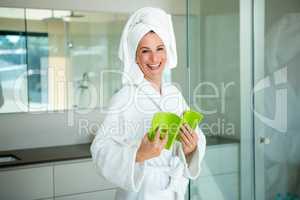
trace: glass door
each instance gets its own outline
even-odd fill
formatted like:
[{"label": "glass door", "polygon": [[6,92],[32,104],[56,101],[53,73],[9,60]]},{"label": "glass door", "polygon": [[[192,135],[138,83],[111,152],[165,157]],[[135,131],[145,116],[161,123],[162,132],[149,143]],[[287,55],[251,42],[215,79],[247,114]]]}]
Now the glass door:
[{"label": "glass door", "polygon": [[107,12],[92,12],[72,11],[72,13],[65,22],[67,47],[66,52],[71,67],[70,72],[70,78],[73,84],[73,103],[72,107],[82,110],[102,107],[106,107],[112,95],[120,89],[121,85],[120,62],[117,55],[120,35],[129,13]]},{"label": "glass door", "polygon": [[[250,74],[245,72],[246,65],[240,63],[247,62],[242,56],[247,55],[249,60],[250,45],[247,49],[240,46],[251,40],[242,41],[243,37],[250,37],[246,34],[241,35],[241,30],[246,25],[248,29],[251,23],[245,23],[246,18],[248,13],[242,13],[240,8],[242,7],[247,11],[251,11],[251,7],[247,7],[246,3],[251,1],[229,0],[225,1],[209,0],[188,0],[188,59],[189,81],[189,103],[192,108],[204,114],[205,118],[204,122],[200,125],[203,132],[206,136],[207,144],[206,152],[199,178],[190,182],[190,190],[189,199],[196,200],[205,200],[209,199],[218,200],[234,200],[251,198],[251,191],[248,186],[244,184],[249,177],[240,175],[246,173],[251,179],[251,174],[249,170],[249,156],[244,154],[254,149],[250,137],[244,137],[249,133],[244,131],[247,127],[251,127],[251,121],[247,121],[246,125],[242,124],[244,118],[243,113],[249,114],[250,110],[244,111],[244,101],[247,96],[242,94],[250,95],[242,89],[245,88],[250,91],[251,85],[244,85],[248,82]],[[249,50],[246,53],[240,50]],[[241,75],[246,73],[247,77]],[[246,31],[247,34],[252,31]],[[243,18],[244,22],[240,22]],[[250,69],[249,65],[246,69]]]},{"label": "glass door", "polygon": [[254,111],[255,159],[255,181],[256,199],[273,200],[292,200],[299,199],[300,193],[300,125],[299,121],[300,117],[300,83],[299,79],[300,75],[300,1],[294,0],[278,1],[280,0],[254,0],[254,85],[253,89],[254,99]]}]

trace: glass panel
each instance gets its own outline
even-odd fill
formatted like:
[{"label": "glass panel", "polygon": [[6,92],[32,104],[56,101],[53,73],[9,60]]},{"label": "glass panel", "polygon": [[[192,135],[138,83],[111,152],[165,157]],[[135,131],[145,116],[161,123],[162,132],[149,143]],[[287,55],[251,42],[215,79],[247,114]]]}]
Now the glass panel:
[{"label": "glass panel", "polygon": [[189,74],[187,64],[188,60],[187,59],[187,19],[186,15],[174,14],[172,17],[173,26],[175,34],[177,51],[178,57],[178,62],[177,67],[171,70],[172,71],[166,71],[165,69],[166,74],[164,75],[168,76],[168,73],[172,73],[170,79],[172,80],[172,84],[175,84],[177,88],[179,88],[185,99],[188,103],[190,102],[189,97]]},{"label": "glass panel", "polygon": [[26,45],[24,11],[24,9],[8,8],[0,8],[0,113],[21,112],[25,112],[28,110],[27,85],[27,76],[26,53]]},{"label": "glass panel", "polygon": [[[34,111],[59,110],[70,109],[105,108],[111,97],[121,86],[121,81],[122,65],[118,57],[118,48],[122,30],[124,25],[128,18],[129,13],[123,12],[88,12],[61,10],[32,9],[26,9],[26,24],[27,32],[23,34],[27,36],[28,60],[28,92],[30,105],[29,110]],[[174,19],[175,30],[181,30],[178,33],[177,41],[184,41],[178,47],[185,47],[185,31],[182,31],[185,26],[182,22],[186,19],[184,15],[176,15]],[[173,72],[166,70],[164,75],[164,79],[169,82],[174,78],[177,82],[178,70]],[[179,48],[184,50],[179,57],[179,62],[182,66],[182,69],[186,69],[185,58],[185,48]]]},{"label": "glass panel", "polygon": [[[68,69],[66,63],[67,63],[65,55],[65,23],[63,19],[64,15],[58,15],[57,12],[64,12],[60,11],[43,9],[26,9],[26,18],[28,42],[28,68],[29,72],[28,81],[30,111],[57,110],[66,109],[67,97],[67,75]],[[69,14],[66,10],[65,16]]]},{"label": "glass panel", "polygon": [[255,26],[258,33],[255,38],[256,44],[255,50],[257,55],[255,58],[256,63],[255,68],[255,85],[254,89],[255,99],[255,133],[258,137],[259,144],[257,146],[256,162],[257,173],[256,182],[262,186],[257,189],[257,197],[268,200],[279,200],[288,199],[292,200],[300,198],[300,125],[299,121],[300,115],[300,83],[299,79],[300,75],[300,2],[293,0],[282,1],[272,0],[265,0],[264,3],[257,2],[257,18]]},{"label": "glass panel", "polygon": [[205,121],[201,124],[201,128],[207,139],[207,151],[202,166],[202,170],[198,179],[191,181],[190,199],[194,200],[205,199],[228,199],[232,200],[239,199],[240,191],[239,183],[240,159],[239,155],[240,143],[240,50],[239,32],[240,33],[239,21],[240,17],[238,0],[223,1],[201,0],[189,0],[189,18],[188,35],[189,47],[188,51],[189,59],[189,66],[191,107],[196,110],[203,113],[205,117]]},{"label": "glass panel", "polygon": [[73,82],[74,98],[73,107],[80,108],[90,108],[107,106],[110,98],[121,86],[121,63],[118,58],[118,53],[119,41],[122,29],[128,17],[128,14],[109,13],[103,12],[99,13],[73,12],[71,17],[68,18],[66,25],[67,54],[69,59],[69,63],[71,67],[70,72],[70,78]]},{"label": "glass panel", "polygon": [[48,82],[47,68],[45,67],[45,63],[41,62],[47,62],[48,54],[49,54],[48,47],[48,33],[37,33],[27,32],[28,52],[28,68],[29,72],[28,81],[28,90],[30,110],[32,110],[35,108],[39,108],[46,107],[48,102],[48,86],[47,82]]}]

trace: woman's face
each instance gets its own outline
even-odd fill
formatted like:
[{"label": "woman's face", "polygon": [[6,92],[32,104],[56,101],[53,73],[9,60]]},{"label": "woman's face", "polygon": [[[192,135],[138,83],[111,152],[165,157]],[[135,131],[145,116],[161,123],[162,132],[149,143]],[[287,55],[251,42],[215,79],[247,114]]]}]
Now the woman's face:
[{"label": "woman's face", "polygon": [[164,69],[167,57],[166,52],[166,50],[164,44],[160,38],[157,34],[153,32],[149,32],[141,39],[138,45],[136,55],[136,61],[144,75],[145,78],[149,80],[160,80]]}]

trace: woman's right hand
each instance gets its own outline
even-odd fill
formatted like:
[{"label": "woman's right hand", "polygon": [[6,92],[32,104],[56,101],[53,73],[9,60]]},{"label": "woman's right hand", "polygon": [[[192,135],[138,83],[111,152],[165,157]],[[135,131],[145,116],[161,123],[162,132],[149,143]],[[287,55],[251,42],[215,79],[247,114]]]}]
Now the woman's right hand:
[{"label": "woman's right hand", "polygon": [[143,138],[139,148],[136,155],[136,162],[143,162],[146,160],[159,156],[164,148],[168,140],[168,134],[165,134],[165,137],[162,139],[160,139],[160,134],[159,130],[158,130],[153,141],[150,141],[148,137],[148,134],[145,134]]}]

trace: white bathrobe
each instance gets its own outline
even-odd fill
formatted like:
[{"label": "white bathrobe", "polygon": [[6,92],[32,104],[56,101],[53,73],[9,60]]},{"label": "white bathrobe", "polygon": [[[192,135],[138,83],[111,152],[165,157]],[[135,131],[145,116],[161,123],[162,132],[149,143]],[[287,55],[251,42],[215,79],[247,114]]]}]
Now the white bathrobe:
[{"label": "white bathrobe", "polygon": [[138,163],[135,161],[138,148],[143,137],[149,129],[153,115],[157,112],[162,111],[175,113],[180,116],[184,111],[189,109],[180,91],[174,86],[170,84],[162,84],[162,94],[160,95],[145,78],[139,85],[126,85],[117,93],[113,97],[107,115],[92,144],[91,151],[93,160],[99,172],[110,182],[118,187],[116,195],[116,200],[156,200],[160,199],[165,200],[183,200],[188,184],[188,178],[193,179],[197,178],[200,172],[200,165],[204,155],[206,144],[205,136],[197,127],[196,132],[199,137],[197,148],[188,163],[182,149],[181,143],[177,141],[173,146],[171,150],[164,149],[158,157],[147,160],[142,163]]}]

